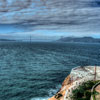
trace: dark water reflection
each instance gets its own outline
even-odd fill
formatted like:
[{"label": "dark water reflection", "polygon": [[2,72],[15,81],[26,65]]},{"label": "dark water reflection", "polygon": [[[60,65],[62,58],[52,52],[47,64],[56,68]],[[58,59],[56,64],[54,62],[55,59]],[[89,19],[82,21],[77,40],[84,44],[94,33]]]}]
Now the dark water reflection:
[{"label": "dark water reflection", "polygon": [[72,68],[77,66],[80,65],[96,65],[96,64],[100,65],[100,44],[90,44],[70,43],[30,43],[32,44],[26,43],[19,43],[13,42],[5,43],[7,42],[3,42],[1,43],[0,44],[0,100],[45,100],[46,97],[49,97],[56,93],[60,87],[61,84],[64,79],[69,73]]}]

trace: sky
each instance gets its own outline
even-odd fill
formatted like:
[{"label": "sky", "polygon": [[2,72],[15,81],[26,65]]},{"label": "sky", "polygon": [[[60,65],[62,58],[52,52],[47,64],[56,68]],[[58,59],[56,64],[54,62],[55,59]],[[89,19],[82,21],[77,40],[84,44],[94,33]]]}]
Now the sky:
[{"label": "sky", "polygon": [[0,38],[7,39],[12,39],[29,40],[30,34],[33,40],[54,40],[58,39],[63,36],[65,37],[72,36],[78,37],[89,36],[100,38],[100,0],[0,0]]}]

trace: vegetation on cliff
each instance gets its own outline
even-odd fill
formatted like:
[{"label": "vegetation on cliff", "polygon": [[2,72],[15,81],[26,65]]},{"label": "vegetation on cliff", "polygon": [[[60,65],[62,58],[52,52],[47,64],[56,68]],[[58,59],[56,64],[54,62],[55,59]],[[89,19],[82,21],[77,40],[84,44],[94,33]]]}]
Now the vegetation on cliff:
[{"label": "vegetation on cliff", "polygon": [[79,87],[72,91],[72,95],[70,97],[74,100],[90,100],[92,94],[97,94],[96,90],[94,93],[91,93],[91,90],[93,86],[97,83],[99,82],[97,81],[88,81],[83,83],[82,83]]}]

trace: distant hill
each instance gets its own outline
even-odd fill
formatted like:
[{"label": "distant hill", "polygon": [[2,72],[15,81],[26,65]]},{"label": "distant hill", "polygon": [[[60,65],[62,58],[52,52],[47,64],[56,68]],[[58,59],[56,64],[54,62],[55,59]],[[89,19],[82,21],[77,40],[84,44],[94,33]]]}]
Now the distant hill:
[{"label": "distant hill", "polygon": [[17,40],[5,39],[0,39],[0,41],[15,41]]},{"label": "distant hill", "polygon": [[90,43],[100,43],[100,39],[95,38],[91,37],[63,37],[65,38],[60,38],[60,39],[56,41],[61,42],[77,42]]}]

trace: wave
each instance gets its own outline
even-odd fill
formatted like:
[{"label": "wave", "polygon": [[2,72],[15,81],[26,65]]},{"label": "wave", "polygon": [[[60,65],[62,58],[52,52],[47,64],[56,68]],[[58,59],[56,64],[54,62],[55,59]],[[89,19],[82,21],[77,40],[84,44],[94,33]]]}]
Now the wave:
[{"label": "wave", "polygon": [[30,99],[32,100],[48,100],[50,98],[48,97],[39,97],[35,98]]},{"label": "wave", "polygon": [[47,100],[57,93],[61,87],[61,85],[57,85],[55,89],[51,88],[53,89],[48,90],[48,97],[35,97],[34,99],[34,97],[30,100]]},{"label": "wave", "polygon": [[51,97],[57,93],[59,91],[61,87],[60,83],[59,85],[57,85],[55,89],[50,89],[48,93],[49,97]]}]

